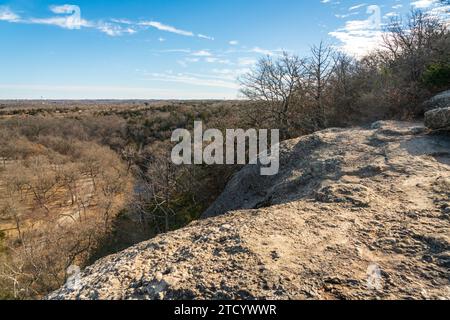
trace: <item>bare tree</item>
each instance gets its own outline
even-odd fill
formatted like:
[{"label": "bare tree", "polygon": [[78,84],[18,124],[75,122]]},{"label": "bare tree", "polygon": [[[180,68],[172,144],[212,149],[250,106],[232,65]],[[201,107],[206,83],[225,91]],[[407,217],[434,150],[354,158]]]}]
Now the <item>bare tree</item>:
[{"label": "bare tree", "polygon": [[[414,82],[419,81],[421,76],[429,61],[432,61],[436,55],[441,56],[445,55],[444,51],[449,48],[441,42],[449,42],[447,26],[437,17],[426,13],[420,10],[412,10],[405,23],[400,17],[393,18],[387,28],[386,32],[383,37],[383,43],[385,62],[396,68],[397,72],[404,73],[405,80]],[[383,56],[383,51],[379,53]]]},{"label": "bare tree", "polygon": [[[114,219],[127,201],[126,195],[131,182],[128,175],[126,164],[109,148],[90,142],[75,141],[71,143],[42,134],[33,142],[22,136],[12,141],[8,147],[12,161],[0,175],[1,186],[0,205],[0,220],[7,222],[7,227],[11,226],[2,242],[4,249],[0,255],[0,281],[2,286],[0,296],[5,293],[14,298],[37,298],[59,287],[67,277],[67,268],[73,264],[84,266],[97,248],[102,247],[104,239],[111,234]],[[36,206],[45,209],[46,217],[37,214]],[[91,178],[94,178],[97,187],[95,190]]]},{"label": "bare tree", "polygon": [[320,44],[311,48],[311,56],[308,67],[311,91],[314,98],[318,114],[317,119],[317,129],[324,128],[327,126],[326,106],[324,100],[325,91],[334,70],[335,64],[333,57],[335,53],[333,49],[322,42]]},{"label": "bare tree", "polygon": [[327,107],[328,111],[327,118],[327,124],[333,126],[343,126],[351,124],[353,119],[358,112],[355,108],[355,101],[358,97],[358,92],[360,92],[360,86],[363,82],[357,79],[358,71],[358,62],[353,58],[343,53],[336,53],[333,57],[333,72],[329,80],[329,86],[327,102]]},{"label": "bare tree", "polygon": [[284,52],[281,57],[275,60],[269,56],[262,58],[254,68],[248,73],[239,79],[242,87],[241,92],[245,97],[255,102],[262,102],[265,108],[265,112],[268,112],[274,121],[274,125],[280,129],[282,138],[287,138],[289,129],[290,119],[289,114],[295,106],[295,96],[296,90],[301,84],[301,79],[306,72],[305,61],[294,55],[290,55]]},{"label": "bare tree", "polygon": [[28,190],[32,194],[35,201],[41,208],[45,210],[47,215],[50,214],[50,210],[49,205],[54,198],[58,190],[59,178],[53,170],[50,170],[51,163],[47,157],[43,156],[38,156],[36,157],[32,157],[26,160],[24,169],[22,174],[24,174],[27,180],[26,186]]},{"label": "bare tree", "polygon": [[149,159],[147,169],[141,178],[143,188],[147,203],[149,212],[146,212],[153,216],[152,219],[162,219],[164,222],[163,232],[169,232],[171,226],[170,219],[176,215],[176,213],[173,209],[173,206],[176,202],[177,192],[178,194],[177,171],[182,168],[174,165],[170,159],[169,153],[163,149],[159,151],[155,149]]}]

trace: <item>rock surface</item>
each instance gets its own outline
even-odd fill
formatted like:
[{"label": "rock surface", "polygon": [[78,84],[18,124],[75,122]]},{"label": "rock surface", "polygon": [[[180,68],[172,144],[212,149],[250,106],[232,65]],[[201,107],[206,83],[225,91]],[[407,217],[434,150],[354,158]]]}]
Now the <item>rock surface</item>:
[{"label": "rock surface", "polygon": [[162,235],[99,261],[68,282],[64,287],[50,295],[48,299],[450,299],[450,136],[442,134],[428,135],[423,125],[407,123],[378,122],[372,128],[332,129],[282,143],[281,172],[275,177],[260,177],[258,168],[249,166],[236,174],[220,198],[205,214],[205,218],[177,231]]},{"label": "rock surface", "polygon": [[450,90],[441,93],[435,96],[429,100],[424,103],[424,107],[425,111],[427,111],[439,108],[446,108],[450,107]]},{"label": "rock surface", "polygon": [[425,126],[430,129],[435,130],[450,130],[450,107],[446,108],[440,108],[429,111],[425,114]]}]

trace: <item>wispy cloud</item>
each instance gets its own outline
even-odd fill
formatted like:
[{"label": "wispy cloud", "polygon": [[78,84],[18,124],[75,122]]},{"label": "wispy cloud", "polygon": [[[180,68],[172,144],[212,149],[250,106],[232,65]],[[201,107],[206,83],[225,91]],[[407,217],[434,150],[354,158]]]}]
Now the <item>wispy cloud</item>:
[{"label": "wispy cloud", "polygon": [[42,24],[53,25],[68,29],[81,29],[81,27],[91,27],[94,25],[81,18],[81,11],[79,7],[74,5],[64,5],[60,6],[51,6],[50,9],[53,13],[60,15],[48,18],[31,18],[26,22],[37,24]]},{"label": "wispy cloud", "polygon": [[212,73],[217,75],[223,78],[224,79],[228,79],[231,81],[235,81],[242,75],[250,71],[250,69],[248,68],[225,69],[217,69],[217,68],[212,70]]},{"label": "wispy cloud", "polygon": [[193,56],[204,57],[208,57],[212,56],[211,52],[210,52],[207,50],[199,50],[201,51],[196,51],[192,53]]},{"label": "wispy cloud", "polygon": [[414,1],[410,4],[414,7],[430,13],[430,14],[441,17],[442,20],[446,22],[448,27],[450,27],[450,5],[438,0],[417,0],[419,1]]},{"label": "wispy cloud", "polygon": [[228,59],[222,59],[215,57],[207,57],[205,60],[205,62],[209,63],[213,63],[227,65],[232,65],[233,63]]},{"label": "wispy cloud", "polygon": [[367,6],[367,4],[365,3],[361,4],[360,4],[350,7],[349,10],[350,11],[356,10],[365,6]]},{"label": "wispy cloud", "polygon": [[140,22],[139,25],[144,26],[152,27],[158,29],[158,30],[177,34],[179,35],[193,37],[194,33],[190,31],[188,31],[182,30],[172,26],[164,24],[160,22],[154,21],[147,21],[143,22]]},{"label": "wispy cloud", "polygon": [[20,16],[11,11],[8,7],[4,6],[0,6],[0,21],[14,22],[18,22],[20,20]]},{"label": "wispy cloud", "polygon": [[193,37],[195,36],[199,38],[213,41],[214,37],[199,33],[200,34],[195,34],[194,32],[190,31],[183,30],[170,25],[167,25],[157,21],[143,21],[145,22],[140,22],[136,24],[141,26],[148,27],[152,27],[157,29],[161,31],[177,34],[182,36]]},{"label": "wispy cloud", "polygon": [[241,66],[249,66],[253,65],[257,63],[257,59],[250,57],[243,57],[238,59],[238,64]]},{"label": "wispy cloud", "polygon": [[414,1],[410,4],[413,6],[420,9],[426,9],[431,7],[435,5],[438,1],[436,0],[417,0],[419,1]]},{"label": "wispy cloud", "polygon": [[236,81],[231,81],[229,77],[224,78],[222,77],[216,77],[209,75],[204,75],[184,73],[179,73],[175,74],[169,73],[150,73],[143,78],[143,80],[151,81],[166,82],[171,82],[182,83],[190,85],[198,86],[215,87],[231,89],[238,89],[238,85]]},{"label": "wispy cloud", "polygon": [[255,47],[251,49],[250,52],[252,52],[264,55],[268,55],[270,56],[275,54],[275,52],[271,50],[264,49],[259,47]]},{"label": "wispy cloud", "polygon": [[[350,20],[346,21],[345,26],[329,33],[333,37],[337,39],[341,42],[339,48],[349,54],[357,56],[362,56],[376,48],[380,45],[384,33],[380,6],[372,5],[367,7],[368,20]],[[444,5],[440,0],[417,0],[411,2],[411,6],[424,11],[441,17],[450,22],[450,5]],[[395,11],[391,11],[384,14],[383,18],[388,19],[400,15]],[[348,8],[351,11],[366,5],[361,4]],[[398,4],[391,7],[395,10],[402,8],[404,5]]]},{"label": "wispy cloud", "polygon": [[19,23],[33,24],[52,25],[71,30],[86,28],[94,28],[110,36],[118,36],[126,34],[130,35],[142,30],[146,30],[150,27],[165,32],[173,33],[181,36],[196,37],[209,40],[214,40],[213,36],[209,36],[202,33],[196,34],[192,31],[188,31],[169,25],[156,21],[142,21],[136,22],[126,19],[117,19],[113,18],[106,21],[87,21],[81,17],[81,10],[79,6],[75,5],[63,4],[65,5],[51,6],[48,8],[55,15],[50,17],[36,17],[22,18],[8,7],[4,6],[0,6],[0,21],[15,22]]},{"label": "wispy cloud", "polygon": [[102,23],[102,22],[97,24],[97,29],[105,33],[110,36],[120,36],[126,34],[133,34],[137,32],[136,30],[130,27],[124,28],[120,26],[109,23]]},{"label": "wispy cloud", "polygon": [[209,40],[213,41],[214,39],[215,38],[207,35],[199,34],[197,36],[200,38]]}]

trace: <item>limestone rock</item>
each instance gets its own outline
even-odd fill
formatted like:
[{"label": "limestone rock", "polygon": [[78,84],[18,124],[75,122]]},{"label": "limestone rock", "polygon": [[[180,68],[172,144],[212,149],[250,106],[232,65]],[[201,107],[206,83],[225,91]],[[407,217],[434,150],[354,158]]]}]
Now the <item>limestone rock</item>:
[{"label": "limestone rock", "polygon": [[450,107],[450,90],[441,93],[435,96],[424,103],[424,111],[428,111],[439,108],[445,108]]},{"label": "limestone rock", "polygon": [[441,130],[446,129],[450,130],[450,107],[446,108],[440,108],[429,111],[425,114],[425,126],[430,129],[435,130]]},{"label": "limestone rock", "polygon": [[449,263],[450,241],[450,218],[445,212],[450,199],[450,137],[446,135],[430,135],[417,123],[379,122],[369,128],[332,129],[282,143],[281,171],[274,177],[260,177],[258,168],[248,166],[234,176],[217,202],[205,213],[204,218],[180,230],[162,235],[100,260],[83,271],[76,280],[76,287],[71,282],[47,297],[51,299],[425,299],[450,299]]}]

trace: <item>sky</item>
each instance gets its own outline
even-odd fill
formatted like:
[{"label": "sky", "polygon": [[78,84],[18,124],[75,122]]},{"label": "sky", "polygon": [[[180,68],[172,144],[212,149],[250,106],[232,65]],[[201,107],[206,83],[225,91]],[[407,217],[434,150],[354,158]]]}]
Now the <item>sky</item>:
[{"label": "sky", "polygon": [[0,99],[235,99],[240,97],[237,78],[251,68],[259,58],[268,55],[275,57],[284,51],[307,56],[310,46],[323,41],[351,55],[360,56],[378,44],[383,27],[392,16],[405,14],[413,7],[441,12],[449,8],[438,7],[437,0],[377,0],[373,2],[361,0],[117,0],[0,0]]}]

